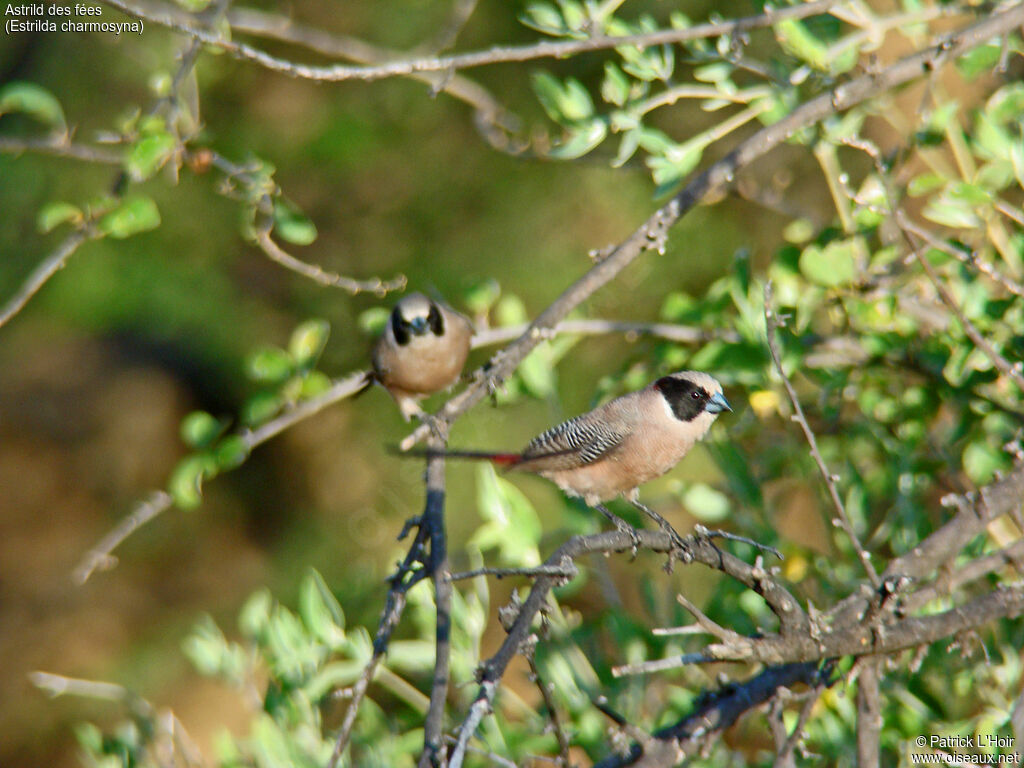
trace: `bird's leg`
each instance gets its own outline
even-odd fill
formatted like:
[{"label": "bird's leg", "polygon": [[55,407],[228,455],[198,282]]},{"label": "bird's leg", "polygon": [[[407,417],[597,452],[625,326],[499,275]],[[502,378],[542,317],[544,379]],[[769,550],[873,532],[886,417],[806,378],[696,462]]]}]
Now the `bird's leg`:
[{"label": "bird's leg", "polygon": [[601,504],[595,504],[591,506],[605,516],[619,531],[627,534],[631,538],[632,544],[632,554],[635,559],[640,542],[640,538],[635,528]]},{"label": "bird's leg", "polygon": [[721,538],[746,544],[756,549],[768,554],[772,554],[780,560],[784,559],[782,553],[777,549],[768,545],[762,544],[746,537],[719,530],[710,530],[699,524],[694,527],[694,534],[710,539],[713,538]]},{"label": "bird's leg", "polygon": [[635,507],[643,512],[658,524],[661,530],[668,535],[673,546],[681,550],[686,550],[685,542],[681,536],[664,517],[642,503],[634,496],[627,496],[627,498]]}]

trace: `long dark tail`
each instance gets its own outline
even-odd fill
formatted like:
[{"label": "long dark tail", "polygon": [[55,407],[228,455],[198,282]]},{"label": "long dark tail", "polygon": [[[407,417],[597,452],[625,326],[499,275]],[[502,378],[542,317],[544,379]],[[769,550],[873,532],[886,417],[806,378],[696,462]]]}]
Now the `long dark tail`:
[{"label": "long dark tail", "polygon": [[496,465],[504,467],[512,467],[524,460],[522,455],[517,453],[507,453],[450,449],[413,448],[407,451],[402,451],[394,446],[390,451],[397,455],[405,457],[439,457],[459,459],[490,461]]}]

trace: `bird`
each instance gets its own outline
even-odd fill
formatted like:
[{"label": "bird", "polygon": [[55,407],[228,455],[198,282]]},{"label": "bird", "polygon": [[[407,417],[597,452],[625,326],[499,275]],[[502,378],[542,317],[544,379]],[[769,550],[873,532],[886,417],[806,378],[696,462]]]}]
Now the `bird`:
[{"label": "bird", "polygon": [[448,388],[458,380],[469,353],[473,330],[469,319],[442,303],[417,292],[406,296],[396,303],[383,333],[375,345],[372,355],[372,369],[364,389],[376,382],[381,384],[395,400],[406,422],[415,416],[423,419],[425,415],[418,402],[431,394]]},{"label": "bird", "polygon": [[632,537],[635,549],[638,540],[636,531],[604,506],[606,502],[621,496],[654,520],[678,546],[682,544],[679,535],[662,516],[639,501],[639,486],[664,474],[674,467],[707,432],[719,413],[732,410],[719,382],[709,374],[697,371],[682,371],[660,377],[643,389],[620,396],[588,412],[556,425],[536,437],[520,452],[499,452],[425,449],[417,454],[492,461],[498,467],[534,473],[551,480],[568,496],[580,498]]}]

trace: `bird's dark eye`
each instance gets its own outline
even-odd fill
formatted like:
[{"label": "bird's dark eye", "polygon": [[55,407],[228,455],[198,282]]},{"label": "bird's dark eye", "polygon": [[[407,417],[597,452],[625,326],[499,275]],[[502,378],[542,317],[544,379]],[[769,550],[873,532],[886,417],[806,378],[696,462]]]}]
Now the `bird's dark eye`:
[{"label": "bird's dark eye", "polygon": [[695,390],[691,392],[691,398],[695,400],[699,400],[702,398],[702,394],[699,390]]}]

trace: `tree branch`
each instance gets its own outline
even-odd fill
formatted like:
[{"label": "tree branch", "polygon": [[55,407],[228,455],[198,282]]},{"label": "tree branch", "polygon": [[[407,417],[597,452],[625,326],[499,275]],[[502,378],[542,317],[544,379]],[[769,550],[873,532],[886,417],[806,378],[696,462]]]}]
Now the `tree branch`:
[{"label": "tree branch", "polygon": [[[697,175],[671,200],[656,212],[632,234],[568,288],[532,322],[522,336],[494,356],[485,367],[477,372],[475,380],[469,387],[448,401],[437,416],[448,425],[483,398],[505,379],[543,338],[545,331],[555,326],[575,307],[613,279],[644,252],[652,249],[663,250],[668,229],[700,202],[733,184],[738,172],[783,142],[799,130],[828,116],[847,109],[875,95],[932,72],[948,61],[995,37],[1024,23],[1024,4],[1018,4],[942,38],[940,42],[906,57],[882,70],[855,78],[804,103],[777,122],[760,130],[737,146],[732,152]],[[402,443],[410,446],[427,435],[428,427],[421,426]]]},{"label": "tree branch", "polygon": [[775,10],[771,12],[729,21],[699,24],[683,29],[665,29],[643,34],[554,42],[545,41],[525,46],[494,47],[489,50],[437,57],[425,57],[366,66],[341,65],[315,66],[296,63],[269,54],[252,46],[225,38],[218,34],[195,26],[168,6],[157,8],[150,4],[132,3],[121,0],[104,0],[107,4],[130,16],[164,26],[227,52],[237,58],[247,60],[274,71],[293,77],[332,82],[351,80],[368,81],[427,72],[452,72],[491,64],[520,62],[549,58],[561,58],[575,54],[629,45],[644,47],[682,42],[712,37],[740,35],[752,29],[770,26],[786,19],[799,19],[828,12],[839,0],[818,0]]},{"label": "tree branch", "polygon": [[771,281],[764,285],[764,313],[766,324],[766,339],[772,360],[794,409],[793,419],[800,425],[810,448],[810,452],[823,478],[832,502],[839,516],[834,522],[844,530],[873,586],[877,589],[881,582],[868,554],[861,543],[847,514],[836,485],[837,477],[831,473],[819,451],[816,438],[805,416],[797,394],[783,368],[776,338],[776,332],[781,323],[780,319],[773,307],[773,293]]},{"label": "tree branch", "polygon": [[382,281],[379,277],[361,281],[349,277],[326,271],[317,265],[308,263],[296,258],[285,251],[272,239],[268,228],[256,233],[256,243],[271,260],[284,267],[327,287],[338,287],[354,295],[363,292],[372,292],[379,296],[384,296],[389,292],[404,289],[407,283],[405,276],[401,275],[388,281]]},{"label": "tree branch", "polygon": [[[84,584],[96,570],[110,570],[118,563],[112,552],[130,535],[173,505],[173,498],[164,490],[154,492],[85,554],[72,573],[72,580],[78,585]],[[299,403],[254,430],[246,430],[238,433],[248,452],[291,427],[330,406],[359,392],[365,384],[369,372],[361,371],[335,381],[329,389],[317,396]]]},{"label": "tree branch", "polygon": [[46,282],[64,267],[69,259],[79,247],[94,236],[88,229],[74,231],[64,239],[51,254],[38,264],[18,290],[0,310],[0,329],[25,307],[34,295],[44,286]]}]

